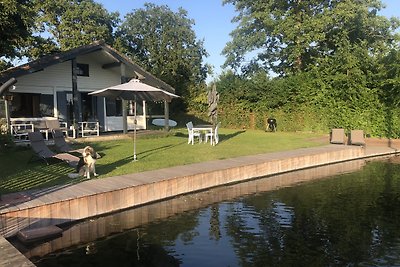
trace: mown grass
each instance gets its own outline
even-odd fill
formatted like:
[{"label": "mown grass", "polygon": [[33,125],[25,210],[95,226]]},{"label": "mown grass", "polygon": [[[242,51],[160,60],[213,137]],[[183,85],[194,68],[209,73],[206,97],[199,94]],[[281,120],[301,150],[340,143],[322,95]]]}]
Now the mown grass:
[{"label": "mown grass", "polygon": [[[271,133],[262,131],[225,129],[220,129],[220,143],[214,147],[207,143],[187,145],[187,134],[185,129],[177,129],[166,135],[152,135],[148,136],[142,135],[137,138],[136,148],[138,160],[133,162],[133,139],[129,138],[109,141],[100,141],[76,144],[77,148],[88,144],[94,147],[103,157],[97,161],[96,170],[101,175],[95,179],[125,174],[157,169],[206,161],[223,159],[247,155],[289,150],[322,145],[329,143],[327,137],[321,134],[303,133],[285,133],[281,132]],[[32,160],[32,153],[30,148],[17,148],[0,152],[1,167],[0,172],[0,194],[33,189],[46,188],[57,185],[62,185],[81,182],[85,178],[69,179],[67,174],[75,171],[68,164],[56,161],[47,166],[43,161]]]}]

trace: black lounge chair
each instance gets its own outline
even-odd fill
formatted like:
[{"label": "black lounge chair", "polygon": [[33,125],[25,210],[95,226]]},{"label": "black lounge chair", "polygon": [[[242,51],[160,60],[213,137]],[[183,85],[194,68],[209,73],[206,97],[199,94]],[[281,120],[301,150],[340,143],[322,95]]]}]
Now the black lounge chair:
[{"label": "black lounge chair", "polygon": [[53,133],[54,130],[59,130],[64,133],[65,133],[68,138],[68,128],[66,127],[61,127],[60,122],[59,123],[58,119],[49,119],[45,121],[46,123],[47,128]]},{"label": "black lounge chair", "polygon": [[78,153],[82,154],[83,150],[84,149],[73,149],[65,140],[62,130],[58,129],[54,129],[52,130],[53,136],[53,138],[57,151],[67,153]]},{"label": "black lounge chair", "polygon": [[[81,155],[84,151],[84,149],[74,149],[66,142],[62,131],[60,130],[53,130],[53,137],[56,148],[59,152],[70,153],[78,153]],[[96,152],[96,159],[100,159],[101,157],[101,155]]]},{"label": "black lounge chair", "polygon": [[49,164],[48,160],[53,159],[58,159],[66,162],[72,167],[76,167],[79,161],[79,157],[66,153],[61,153],[57,154],[50,150],[47,146],[42,135],[42,133],[38,132],[32,132],[28,133],[29,138],[31,147],[37,157],[43,160],[48,164]]}]

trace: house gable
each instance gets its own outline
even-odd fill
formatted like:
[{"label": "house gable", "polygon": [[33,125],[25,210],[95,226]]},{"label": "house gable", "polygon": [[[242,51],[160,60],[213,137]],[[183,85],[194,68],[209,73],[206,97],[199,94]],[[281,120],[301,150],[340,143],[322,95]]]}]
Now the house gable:
[{"label": "house gable", "polygon": [[[108,73],[113,72],[120,76],[121,74],[121,64],[125,65],[127,78],[142,78],[144,83],[148,84],[161,89],[174,93],[175,89],[145,70],[125,56],[101,41],[102,42],[95,42],[89,45],[83,46],[63,52],[46,56],[34,61],[15,67],[11,68],[0,73],[0,83],[4,83],[12,77],[17,78],[19,83],[20,78],[25,76],[43,72],[49,69],[49,74],[57,68],[51,68],[55,65],[59,65],[62,67],[69,66],[65,70],[70,78],[72,73],[71,60],[76,59],[77,63],[89,64],[86,62],[93,62],[94,65],[88,69],[94,68],[95,73]],[[83,79],[88,77],[79,76],[78,81],[83,83],[81,87],[91,87],[85,85],[85,82],[91,81],[91,79]],[[107,79],[107,75],[103,76],[105,81],[113,82],[104,85],[109,86],[121,82],[121,78],[117,81]],[[67,82],[71,84],[71,79]],[[96,85],[94,89],[99,89]],[[101,75],[97,77],[102,77]]]}]

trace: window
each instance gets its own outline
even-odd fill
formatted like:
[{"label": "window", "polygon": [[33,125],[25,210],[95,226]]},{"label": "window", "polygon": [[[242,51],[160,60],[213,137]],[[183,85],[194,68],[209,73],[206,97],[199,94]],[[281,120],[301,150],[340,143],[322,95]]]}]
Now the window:
[{"label": "window", "polygon": [[54,114],[54,101],[52,95],[41,94],[23,93],[13,93],[13,99],[11,103],[11,117],[32,117],[53,116]]},{"label": "window", "polygon": [[[112,99],[106,98],[106,115],[109,116],[122,116],[122,100],[116,99]],[[127,115],[129,116],[133,116],[134,114],[134,102],[132,101],[128,101],[126,108],[127,108]],[[138,115],[143,115],[143,107],[142,102],[137,102],[136,108],[137,114]]]},{"label": "window", "polygon": [[83,121],[96,121],[97,119],[97,97],[95,96],[88,95],[88,93],[81,93],[81,101],[82,113],[82,117]]},{"label": "window", "polygon": [[39,103],[40,116],[45,117],[47,116],[50,117],[54,116],[54,102],[53,95],[43,94],[41,94],[40,97],[40,105]]},{"label": "window", "polygon": [[77,66],[77,76],[82,76],[89,77],[89,65],[87,64],[82,64],[78,63]]},{"label": "window", "polygon": [[122,116],[122,101],[120,100],[118,100],[106,98],[106,115],[109,116]]}]

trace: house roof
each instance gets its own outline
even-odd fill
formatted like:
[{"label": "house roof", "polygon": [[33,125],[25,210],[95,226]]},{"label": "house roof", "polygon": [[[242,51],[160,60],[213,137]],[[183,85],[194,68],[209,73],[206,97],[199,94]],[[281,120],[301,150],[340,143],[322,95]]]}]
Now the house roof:
[{"label": "house roof", "polygon": [[108,45],[103,41],[96,41],[91,44],[78,47],[70,50],[44,56],[36,60],[34,60],[22,65],[10,68],[4,71],[0,72],[0,85],[6,82],[11,78],[16,78],[36,72],[53,65],[74,59],[78,56],[83,55],[102,50],[111,56],[112,60],[108,64],[103,64],[103,68],[117,67],[121,64],[125,64],[128,68],[132,69],[136,76],[135,78],[141,79],[143,83],[174,93],[176,89],[164,82],[145,70],[137,64]]}]

